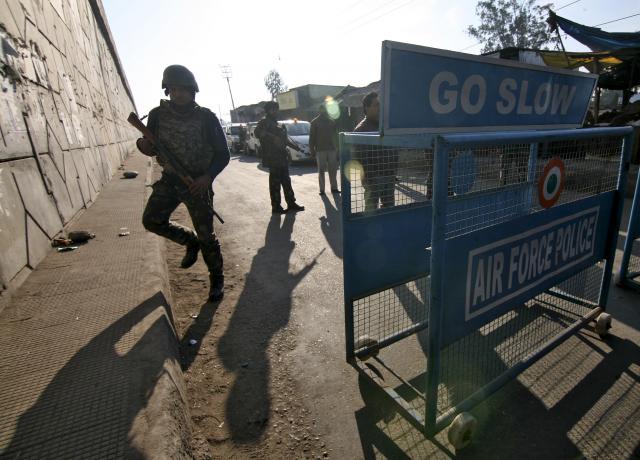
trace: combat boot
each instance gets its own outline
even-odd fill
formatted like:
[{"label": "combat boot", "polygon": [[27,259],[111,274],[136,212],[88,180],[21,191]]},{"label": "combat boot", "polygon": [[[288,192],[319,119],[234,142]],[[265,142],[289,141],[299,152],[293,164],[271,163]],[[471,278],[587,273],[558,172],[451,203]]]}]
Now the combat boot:
[{"label": "combat boot", "polygon": [[186,252],[181,262],[181,268],[185,269],[190,267],[194,265],[198,257],[198,253],[200,249],[200,245],[198,241],[187,244],[186,248]]},{"label": "combat boot", "polygon": [[221,275],[210,275],[210,287],[208,299],[209,301],[214,302],[218,301],[222,299],[224,295],[224,275],[220,274]]}]

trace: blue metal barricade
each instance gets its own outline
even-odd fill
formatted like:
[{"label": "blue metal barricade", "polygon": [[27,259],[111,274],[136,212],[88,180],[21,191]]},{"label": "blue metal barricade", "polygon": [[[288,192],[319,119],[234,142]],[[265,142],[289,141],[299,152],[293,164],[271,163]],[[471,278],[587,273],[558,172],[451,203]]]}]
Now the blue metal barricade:
[{"label": "blue metal barricade", "polygon": [[[430,436],[450,425],[449,438],[457,448],[467,443],[475,422],[466,412],[590,321],[596,321],[596,331],[604,336],[611,322],[605,311],[621,213],[631,140],[629,128],[614,128],[533,132],[509,132],[474,134],[384,136],[355,134],[341,134],[346,358],[364,375],[379,384],[409,421]],[[419,334],[426,361],[419,375],[401,375],[382,354]],[[379,367],[398,380],[399,387],[410,388],[411,398],[382,380]]]},{"label": "blue metal barricade", "polygon": [[633,288],[640,290],[640,173],[637,179],[633,201],[630,213],[629,220],[620,269],[618,276],[618,280],[620,285]]}]

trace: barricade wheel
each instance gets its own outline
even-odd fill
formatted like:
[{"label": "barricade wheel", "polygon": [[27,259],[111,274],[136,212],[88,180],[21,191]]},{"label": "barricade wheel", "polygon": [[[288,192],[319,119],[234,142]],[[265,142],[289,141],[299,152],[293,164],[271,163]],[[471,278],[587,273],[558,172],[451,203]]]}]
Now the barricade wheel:
[{"label": "barricade wheel", "polygon": [[601,313],[596,319],[595,332],[602,338],[603,338],[609,335],[609,331],[612,326],[612,319],[610,314],[606,313]]},{"label": "barricade wheel", "polygon": [[[359,337],[355,343],[355,350],[359,350],[363,348],[369,348],[373,346],[377,345],[378,342],[374,339],[370,338],[367,334]],[[363,355],[360,359],[364,361],[368,360],[369,358],[377,356],[379,351],[378,349],[374,349],[364,356]]]},{"label": "barricade wheel", "polygon": [[467,412],[462,412],[456,416],[451,424],[450,423],[448,434],[448,440],[456,450],[460,450],[466,447],[471,443],[473,435],[477,425],[477,421],[474,416]]}]

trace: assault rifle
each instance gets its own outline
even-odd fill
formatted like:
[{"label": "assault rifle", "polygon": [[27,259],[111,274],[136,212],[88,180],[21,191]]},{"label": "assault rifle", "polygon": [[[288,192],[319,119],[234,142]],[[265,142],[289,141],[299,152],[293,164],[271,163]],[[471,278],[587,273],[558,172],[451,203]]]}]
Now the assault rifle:
[{"label": "assault rifle", "polygon": [[[153,134],[134,112],[131,112],[127,120],[135,128],[147,139],[152,143],[156,152],[166,163],[163,167],[177,176],[188,188],[194,181],[193,179],[176,160],[172,153],[164,146],[160,140],[156,138]],[[220,215],[214,210],[213,211],[214,216],[224,225],[224,221]]]}]

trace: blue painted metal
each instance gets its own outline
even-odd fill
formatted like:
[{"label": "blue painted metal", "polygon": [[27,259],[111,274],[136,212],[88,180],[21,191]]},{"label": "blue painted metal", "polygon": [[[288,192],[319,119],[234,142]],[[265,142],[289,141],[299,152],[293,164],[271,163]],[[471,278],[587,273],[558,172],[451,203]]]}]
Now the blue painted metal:
[{"label": "blue painted metal", "polygon": [[629,220],[620,269],[618,275],[618,280],[621,285],[640,290],[640,273],[636,272],[630,272],[629,267],[631,259],[634,242],[640,238],[640,174],[638,174]]},{"label": "blue painted metal", "polygon": [[[505,384],[604,310],[623,201],[622,194],[630,150],[631,128],[511,132],[468,134],[389,136],[342,134],[340,147],[342,163],[345,327],[348,360],[355,360],[353,301],[404,282],[413,277],[431,275],[427,324],[414,325],[392,337],[386,337],[373,347],[378,350],[428,325],[425,394],[425,416],[405,409],[410,406],[395,392],[388,392],[415,426],[423,426],[426,435],[433,435],[446,426],[459,411],[469,409]],[[561,289],[564,281],[605,259],[599,301],[578,298],[574,301],[590,310],[550,340],[539,345],[523,360],[508,368],[499,376],[438,416],[441,352],[449,344],[477,330],[507,311],[544,293],[556,296],[557,302],[573,302],[572,296],[582,293]],[[419,150],[435,148],[433,171],[433,198],[428,201],[365,213],[351,213],[351,183],[347,176],[352,144],[402,146]],[[625,136],[616,190],[597,193],[546,209],[539,208],[534,194],[539,145],[550,142]],[[472,151],[481,146],[495,146],[501,144],[529,144],[526,182],[495,187],[485,190],[473,191],[476,166]],[[458,231],[449,217],[475,209],[491,215],[491,219],[482,220]],[[629,226],[640,227],[638,189]],[[529,259],[521,276],[519,265],[525,246]],[[537,247],[537,257],[531,257],[533,246]],[[507,198],[512,205],[500,208]],[[501,290],[494,281],[499,276]]]},{"label": "blue painted metal", "polygon": [[454,131],[575,128],[581,126],[597,79],[597,75],[549,67],[529,65],[513,61],[471,55],[387,41],[382,46],[382,67],[381,132],[387,134],[394,133],[437,132]]},{"label": "blue painted metal", "polygon": [[[352,304],[353,297],[351,287],[353,284],[352,279],[355,273],[351,268],[352,264],[350,253],[343,251],[343,267],[345,318],[345,333],[346,355],[347,361],[352,361],[354,358],[354,322]],[[351,190],[350,183],[347,176],[347,165],[351,159],[351,150],[349,145],[345,140],[345,134],[341,133],[339,137],[339,146],[341,165],[340,169],[343,225],[343,246],[346,249],[345,241],[351,239],[352,231],[351,226],[347,224],[351,214]]]},{"label": "blue painted metal", "polygon": [[431,206],[426,206],[412,206],[398,209],[393,212],[383,212],[351,218],[346,226],[349,229],[344,240],[344,256],[352,273],[349,290],[353,300],[425,275],[429,272],[429,255],[424,249],[430,245],[431,223]]},{"label": "blue painted metal", "polygon": [[518,131],[483,133],[466,133],[444,134],[439,136],[444,144],[454,144],[459,147],[472,146],[479,147],[489,145],[494,145],[504,143],[520,143],[551,142],[565,140],[577,140],[595,138],[616,137],[620,137],[633,133],[633,127],[613,127],[611,128],[590,128],[575,130],[570,129],[538,131]]},{"label": "blue painted metal", "polygon": [[607,238],[608,246],[606,252],[604,274],[599,299],[599,305],[605,310],[607,303],[614,263],[621,218],[623,213],[625,192],[633,142],[631,127],[629,127],[629,132],[624,136],[622,160],[619,167],[617,189],[615,193],[614,207],[611,213],[609,232]]},{"label": "blue painted metal", "polygon": [[410,136],[390,135],[381,136],[377,133],[342,133],[345,143],[349,144],[353,144],[377,146],[385,146],[399,148],[415,148],[419,149],[430,148],[434,140],[435,136],[430,134],[418,134]]},{"label": "blue painted metal", "polygon": [[448,239],[445,244],[447,259],[457,262],[444,265],[445,290],[447,294],[447,305],[443,320],[442,342],[444,346],[476,330],[483,325],[606,257],[614,192],[610,192],[560,206],[510,219],[504,224],[495,225],[457,237]]},{"label": "blue painted metal", "polygon": [[449,151],[446,146],[441,146],[438,139],[436,142],[436,153],[434,157],[433,174],[433,203],[432,226],[430,306],[428,320],[429,328],[427,354],[426,386],[425,391],[426,399],[425,418],[426,422],[425,433],[430,436],[434,434],[438,400],[437,396],[439,381],[441,340],[442,310],[446,304],[444,270],[446,263],[446,203],[448,195],[448,175]]}]

